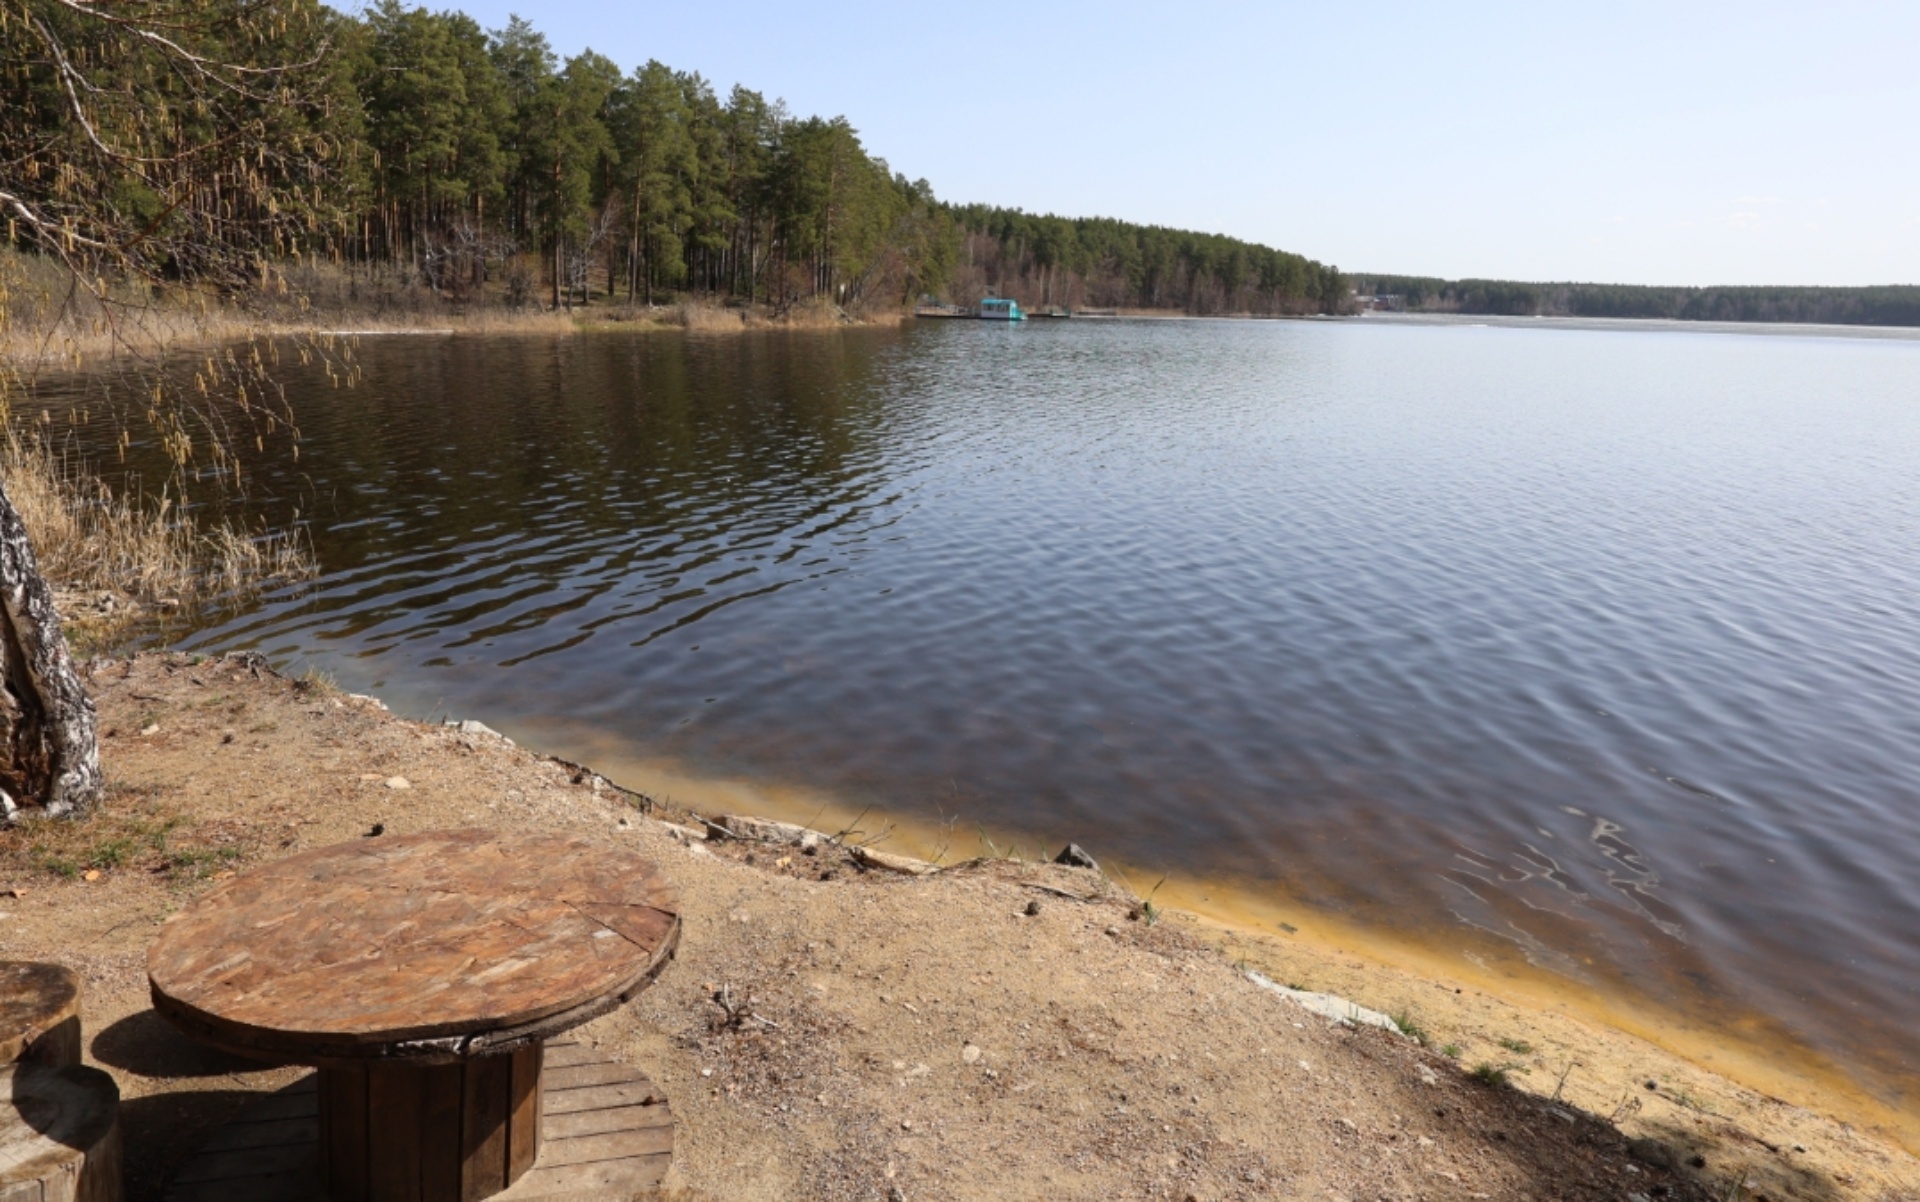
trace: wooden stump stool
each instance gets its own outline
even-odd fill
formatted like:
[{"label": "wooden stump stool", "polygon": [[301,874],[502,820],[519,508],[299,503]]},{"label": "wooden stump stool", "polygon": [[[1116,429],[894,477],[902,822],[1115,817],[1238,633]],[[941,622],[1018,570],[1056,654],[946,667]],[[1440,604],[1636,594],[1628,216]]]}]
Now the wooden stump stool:
[{"label": "wooden stump stool", "polygon": [[60,965],[29,962],[0,962],[0,1066],[18,1061],[51,1065],[77,1065],[81,1059],[80,984],[76,973]]},{"label": "wooden stump stool", "polygon": [[119,1091],[108,1073],[88,1067],[15,1064],[0,1068],[0,1202],[121,1202]]},{"label": "wooden stump stool", "polygon": [[319,1176],[335,1202],[473,1202],[505,1191],[534,1167],[542,1143],[542,1058],[547,1039],[615,1008],[646,987],[672,956],[680,931],[676,895],[649,862],[581,837],[468,830],[357,840],[264,865],[209,893],[170,920],[148,953],[149,980],[155,1009],[190,1036],[231,1052],[318,1066]]}]

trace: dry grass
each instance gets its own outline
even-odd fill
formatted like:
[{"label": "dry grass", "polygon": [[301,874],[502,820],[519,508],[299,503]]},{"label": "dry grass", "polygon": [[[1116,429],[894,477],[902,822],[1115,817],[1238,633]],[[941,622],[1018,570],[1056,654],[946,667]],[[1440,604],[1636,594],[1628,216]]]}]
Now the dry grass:
[{"label": "dry grass", "polygon": [[10,435],[0,447],[0,477],[27,527],[44,576],[63,589],[116,592],[141,602],[190,606],[246,594],[273,582],[309,578],[316,569],[308,549],[294,537],[282,535],[257,536],[227,522],[204,529],[177,509],[166,496],[150,501],[115,493],[72,458],[53,451],[45,444]]}]

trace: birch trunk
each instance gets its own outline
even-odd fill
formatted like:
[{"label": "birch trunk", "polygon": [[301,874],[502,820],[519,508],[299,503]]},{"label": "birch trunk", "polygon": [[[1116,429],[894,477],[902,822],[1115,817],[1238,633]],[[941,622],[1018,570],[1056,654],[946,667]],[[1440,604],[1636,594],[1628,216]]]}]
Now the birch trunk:
[{"label": "birch trunk", "polygon": [[94,710],[74,667],[48,585],[38,567],[25,527],[0,479],[0,684],[6,724],[0,762],[0,820],[12,820],[24,805],[35,805],[48,817],[82,816],[94,803],[102,790]]}]

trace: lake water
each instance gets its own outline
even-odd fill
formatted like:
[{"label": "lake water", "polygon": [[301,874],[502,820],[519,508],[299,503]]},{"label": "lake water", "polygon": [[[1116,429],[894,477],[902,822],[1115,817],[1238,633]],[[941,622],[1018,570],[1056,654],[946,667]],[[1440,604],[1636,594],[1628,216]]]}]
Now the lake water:
[{"label": "lake water", "polygon": [[950,323],[834,335],[368,338],[361,387],[342,392],[288,369],[306,441],[298,465],[262,456],[252,504],[277,521],[299,508],[324,569],[319,581],[188,634],[186,648],[256,647],[294,669],[313,663],[411,713],[473,716],[557,753],[674,765],[680,773],[805,790],[921,823],[1083,845],[1130,864],[1230,880],[1354,923],[1521,958],[1570,987],[1638,996],[1834,1062],[1895,1108],[1920,1060],[1920,777],[1920,341],[1807,334],[1367,321]]}]

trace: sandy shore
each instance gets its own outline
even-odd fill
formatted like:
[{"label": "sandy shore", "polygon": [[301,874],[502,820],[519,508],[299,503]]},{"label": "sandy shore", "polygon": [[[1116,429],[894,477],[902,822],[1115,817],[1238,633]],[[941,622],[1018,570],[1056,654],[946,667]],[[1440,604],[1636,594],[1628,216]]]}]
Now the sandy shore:
[{"label": "sandy shore", "polygon": [[[91,665],[112,795],[101,816],[82,826],[32,826],[0,834],[0,955],[67,962],[84,974],[88,1059],[115,1074],[124,1092],[131,1198],[151,1198],[195,1147],[252,1100],[305,1070],[257,1066],[199,1050],[150,1013],[142,959],[159,921],[235,872],[322,843],[458,825],[588,831],[657,861],[683,890],[685,927],[679,960],[637,1002],[584,1028],[585,1038],[645,1069],[673,1100],[680,1121],[669,1194],[689,1198],[970,1198],[1891,1199],[1920,1197],[1920,1163],[1883,1138],[1741,1087],[1626,1034],[1503,1001],[1471,983],[1387,968],[1332,943],[1281,942],[1171,909],[1148,916],[1122,886],[1094,871],[988,857],[916,874],[866,862],[852,838],[801,847],[687,835],[695,820],[488,733],[398,720],[375,702],[280,678],[252,660],[150,656]],[[1363,1024],[1333,1023],[1250,979],[1256,963],[1275,981],[1338,991],[1426,1028],[1430,1045]],[[725,986],[768,1022],[726,1027],[711,994]],[[1472,1078],[1478,1064],[1509,1070],[1506,1087]]]}]

